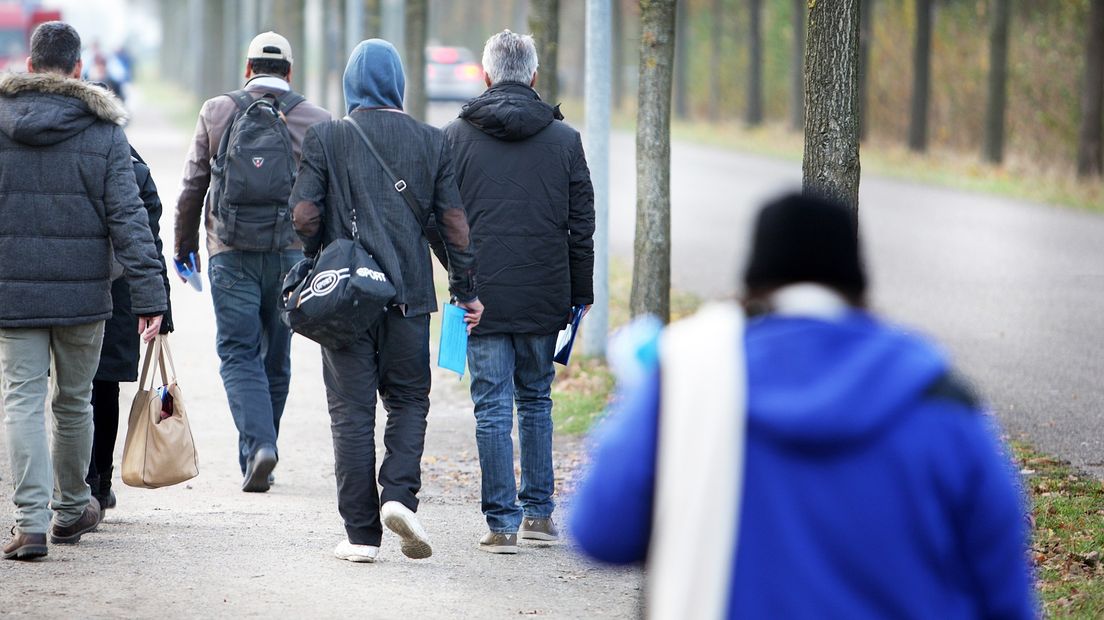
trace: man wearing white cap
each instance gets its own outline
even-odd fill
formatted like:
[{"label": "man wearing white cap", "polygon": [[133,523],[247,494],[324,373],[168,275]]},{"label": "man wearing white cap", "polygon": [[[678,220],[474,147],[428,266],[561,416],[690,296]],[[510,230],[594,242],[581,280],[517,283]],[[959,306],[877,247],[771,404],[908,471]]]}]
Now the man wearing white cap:
[{"label": "man wearing white cap", "polygon": [[[202,213],[209,259],[208,270],[217,324],[216,347],[221,360],[220,371],[239,436],[239,463],[244,477],[243,492],[266,492],[277,460],[276,441],[290,381],[290,332],[279,318],[278,299],[285,273],[303,256],[301,245],[291,227],[287,198],[300,158],[303,139],[309,126],[332,118],[327,111],[307,101],[290,87],[293,54],[288,39],[272,31],[257,35],[248,46],[244,88],[209,99],[203,104],[187,159],[176,214],[175,256],[178,262],[199,264],[199,232]],[[238,139],[290,145],[290,154],[279,150],[233,159]],[[267,133],[245,132],[245,126],[263,127],[267,114]],[[258,188],[270,196],[238,196],[235,192],[257,192]]]}]

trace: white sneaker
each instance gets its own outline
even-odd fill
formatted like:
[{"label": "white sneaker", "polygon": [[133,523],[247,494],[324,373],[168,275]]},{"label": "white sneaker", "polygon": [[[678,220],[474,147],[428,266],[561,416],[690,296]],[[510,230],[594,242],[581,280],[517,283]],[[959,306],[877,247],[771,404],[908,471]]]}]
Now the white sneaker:
[{"label": "white sneaker", "polygon": [[388,501],[381,507],[381,516],[384,524],[401,538],[401,552],[410,559],[422,559],[430,557],[432,551],[427,533],[418,521],[414,513],[398,501]]},{"label": "white sneaker", "polygon": [[334,556],[341,559],[353,562],[368,563],[374,562],[378,554],[379,548],[378,546],[352,544],[347,540],[343,540],[334,550]]}]

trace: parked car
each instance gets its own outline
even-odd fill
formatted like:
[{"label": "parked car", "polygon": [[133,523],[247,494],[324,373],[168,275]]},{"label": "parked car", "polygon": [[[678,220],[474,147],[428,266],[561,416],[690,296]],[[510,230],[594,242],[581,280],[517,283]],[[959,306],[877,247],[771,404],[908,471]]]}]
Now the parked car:
[{"label": "parked car", "polygon": [[476,62],[474,54],[468,48],[443,46],[431,46],[426,49],[427,64],[426,69],[426,97],[432,101],[466,101],[482,93],[485,88],[483,69],[480,64]]}]

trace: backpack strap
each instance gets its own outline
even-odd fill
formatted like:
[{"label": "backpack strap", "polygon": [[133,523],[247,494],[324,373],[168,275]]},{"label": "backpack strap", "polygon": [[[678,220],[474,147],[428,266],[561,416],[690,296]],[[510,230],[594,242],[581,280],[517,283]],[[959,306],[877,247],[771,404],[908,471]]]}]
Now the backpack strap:
[{"label": "backpack strap", "polygon": [[290,113],[295,107],[307,100],[304,96],[296,92],[290,90],[277,97],[277,101],[279,105],[279,110],[286,115]]},{"label": "backpack strap", "polygon": [[244,112],[255,99],[244,89],[236,90],[223,94],[234,101],[238,109],[238,113]]}]

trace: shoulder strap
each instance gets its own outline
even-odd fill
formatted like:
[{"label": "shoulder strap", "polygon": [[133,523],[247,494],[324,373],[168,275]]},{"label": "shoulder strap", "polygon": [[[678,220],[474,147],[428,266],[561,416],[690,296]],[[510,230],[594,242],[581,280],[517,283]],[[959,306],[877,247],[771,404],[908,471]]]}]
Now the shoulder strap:
[{"label": "shoulder strap", "polygon": [[414,215],[416,220],[422,229],[424,236],[426,233],[423,217],[419,212],[419,206],[415,198],[409,193],[405,191],[408,187],[407,183],[396,175],[394,173],[384,160],[367,134],[352,118],[346,115],[345,119],[356,131],[364,143],[368,148],[391,181],[395,190],[400,194]]},{"label": "shoulder strap", "polygon": [[223,94],[235,102],[239,113],[244,112],[255,99],[244,89],[240,89]]},{"label": "shoulder strap", "polygon": [[304,102],[307,99],[302,95],[293,91],[289,90],[278,97],[279,108],[285,115],[291,112],[295,107]]},{"label": "shoulder strap", "polygon": [[980,401],[972,385],[962,376],[953,370],[949,370],[940,376],[928,386],[924,393],[924,397],[931,399],[938,399],[947,400],[975,410],[980,407]]}]

